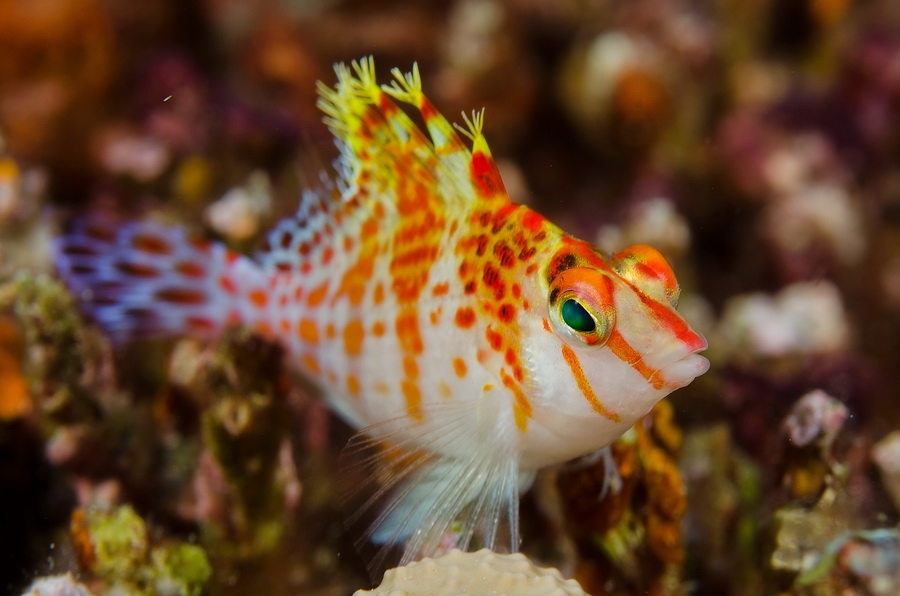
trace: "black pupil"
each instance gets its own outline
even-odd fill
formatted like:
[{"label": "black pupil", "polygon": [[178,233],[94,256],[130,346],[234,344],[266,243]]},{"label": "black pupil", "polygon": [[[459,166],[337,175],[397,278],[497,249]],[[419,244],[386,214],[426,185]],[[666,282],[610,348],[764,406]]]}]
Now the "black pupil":
[{"label": "black pupil", "polygon": [[561,316],[566,325],[576,331],[584,333],[593,332],[596,328],[596,324],[593,318],[583,306],[577,301],[573,299],[568,299],[563,304],[561,310]]}]

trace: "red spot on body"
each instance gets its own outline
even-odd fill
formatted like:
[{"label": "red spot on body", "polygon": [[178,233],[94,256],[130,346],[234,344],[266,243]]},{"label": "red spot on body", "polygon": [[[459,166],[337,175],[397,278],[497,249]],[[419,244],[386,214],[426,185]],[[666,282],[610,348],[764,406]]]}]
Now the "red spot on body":
[{"label": "red spot on body", "polygon": [[[160,274],[157,268],[147,265],[128,262],[117,262],[114,267],[120,272],[130,276],[145,279],[152,279],[160,276]],[[89,272],[93,272],[93,268],[90,268]]]},{"label": "red spot on body", "polygon": [[461,328],[469,328],[474,325],[476,318],[474,310],[469,307],[462,307],[457,310],[455,318],[456,325]]},{"label": "red spot on body", "polygon": [[181,261],[176,263],[174,267],[175,271],[186,277],[195,278],[201,278],[205,276],[206,272],[205,268],[202,265],[192,262]]},{"label": "red spot on body", "polygon": [[201,291],[188,288],[179,288],[172,287],[159,289],[154,293],[154,297],[162,301],[185,305],[194,305],[206,303],[206,295]]},{"label": "red spot on body", "polygon": [[207,333],[215,330],[217,327],[216,323],[210,319],[204,317],[194,316],[190,316],[185,319],[185,323],[190,330],[199,333]]},{"label": "red spot on body", "polygon": [[155,255],[166,255],[171,254],[172,250],[168,242],[161,238],[148,234],[137,234],[132,239],[132,245],[135,249]]},{"label": "red spot on body", "polygon": [[503,192],[503,185],[493,159],[482,151],[473,152],[470,164],[470,171],[477,193],[482,197],[488,198],[494,196]]},{"label": "red spot on body", "polygon": [[498,318],[502,321],[506,323],[512,322],[515,316],[515,307],[510,304],[502,304],[498,310]]},{"label": "red spot on body", "polygon": [[524,227],[533,232],[538,232],[542,227],[545,220],[542,216],[528,208],[521,218],[521,222]]},{"label": "red spot on body", "polygon": [[222,275],[219,279],[219,284],[222,289],[230,295],[235,295],[239,292],[237,286],[233,280],[227,275]]},{"label": "red spot on body", "polygon": [[517,363],[518,359],[517,355],[514,349],[510,347],[506,349],[505,355],[505,359],[506,363],[512,366]]},{"label": "red spot on body", "polygon": [[500,351],[503,346],[503,338],[501,334],[495,331],[489,326],[488,326],[485,333],[486,339],[488,340],[489,344],[494,351]]},{"label": "red spot on body", "polygon": [[501,267],[506,268],[510,268],[515,264],[516,260],[515,254],[513,250],[509,245],[502,241],[501,241],[494,245],[493,253],[497,258]]}]

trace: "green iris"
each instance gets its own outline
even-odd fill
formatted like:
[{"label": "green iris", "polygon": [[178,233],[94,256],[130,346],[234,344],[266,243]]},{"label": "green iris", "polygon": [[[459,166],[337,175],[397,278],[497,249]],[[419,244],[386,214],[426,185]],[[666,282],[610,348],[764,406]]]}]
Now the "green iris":
[{"label": "green iris", "polygon": [[596,324],[593,318],[585,308],[577,301],[573,299],[568,299],[562,304],[560,313],[561,317],[565,324],[575,331],[583,333],[589,333],[595,331]]}]

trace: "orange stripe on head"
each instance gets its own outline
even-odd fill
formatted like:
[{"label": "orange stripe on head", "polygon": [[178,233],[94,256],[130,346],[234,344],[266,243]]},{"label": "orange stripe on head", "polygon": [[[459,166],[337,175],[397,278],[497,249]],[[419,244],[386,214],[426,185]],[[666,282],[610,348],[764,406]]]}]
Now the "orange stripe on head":
[{"label": "orange stripe on head", "polygon": [[572,373],[578,387],[593,409],[600,415],[614,422],[621,422],[620,416],[614,412],[609,411],[600,401],[594,392],[585,375],[578,360],[577,356],[571,348],[564,344],[562,346],[562,354]]},{"label": "orange stripe on head", "polygon": [[664,385],[664,381],[655,375],[658,372],[650,368],[644,361],[640,353],[629,344],[627,342],[618,330],[613,330],[607,342],[606,346],[619,358],[631,366],[646,379],[657,389],[661,389]]},{"label": "orange stripe on head", "polygon": [[654,319],[660,323],[664,328],[668,330],[692,352],[707,348],[707,343],[703,336],[694,331],[677,312],[668,307],[668,306],[656,301],[640,292],[636,292],[637,296],[641,299],[642,303],[652,312]]}]

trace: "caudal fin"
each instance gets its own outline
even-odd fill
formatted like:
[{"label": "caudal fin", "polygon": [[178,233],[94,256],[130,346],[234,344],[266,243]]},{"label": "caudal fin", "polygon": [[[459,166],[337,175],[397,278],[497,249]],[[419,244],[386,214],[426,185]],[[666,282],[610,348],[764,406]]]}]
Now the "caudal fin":
[{"label": "caudal fin", "polygon": [[251,321],[253,304],[249,297],[265,289],[267,277],[253,261],[230,250],[222,244],[191,238],[183,228],[165,226],[151,221],[120,223],[96,217],[75,222],[70,231],[54,241],[55,262],[59,275],[69,287],[86,313],[97,321],[116,342],[145,337],[173,335],[213,336],[229,324]]}]

